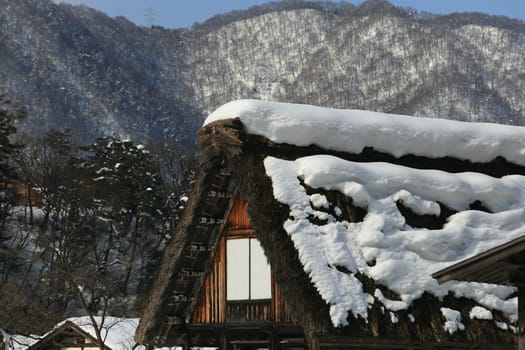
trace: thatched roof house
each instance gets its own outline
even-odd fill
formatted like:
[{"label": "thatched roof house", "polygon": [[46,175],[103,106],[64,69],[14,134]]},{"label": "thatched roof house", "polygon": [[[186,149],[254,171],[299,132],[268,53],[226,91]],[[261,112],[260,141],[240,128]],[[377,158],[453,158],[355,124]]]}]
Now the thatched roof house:
[{"label": "thatched roof house", "polygon": [[[209,117],[199,133],[202,149],[200,173],[184,214],[166,251],[135,337],[139,343],[150,345],[216,346],[223,348],[250,346],[275,348],[298,347],[343,347],[377,349],[514,349],[517,301],[512,287],[453,281],[440,285],[431,275],[435,271],[525,234],[525,128],[381,114],[361,111],[345,111],[306,106],[247,100],[234,102],[221,107]],[[264,253],[271,268],[260,261]]]}]

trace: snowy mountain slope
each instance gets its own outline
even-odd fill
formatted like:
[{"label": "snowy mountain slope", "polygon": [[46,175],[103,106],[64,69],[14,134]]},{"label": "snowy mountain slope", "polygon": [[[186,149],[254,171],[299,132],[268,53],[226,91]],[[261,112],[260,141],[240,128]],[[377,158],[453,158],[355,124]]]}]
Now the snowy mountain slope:
[{"label": "snowy mountain slope", "polygon": [[[197,56],[208,60],[194,64],[198,76],[202,76],[210,66],[234,82],[242,97],[249,97],[305,103],[343,108],[354,108],[419,115],[451,117],[464,120],[503,121],[497,115],[506,115],[516,123],[522,123],[524,118],[519,116],[524,105],[516,98],[524,82],[517,72],[523,72],[525,68],[516,48],[522,46],[524,37],[506,29],[468,24],[451,29],[433,20],[420,20],[407,16],[400,16],[395,12],[382,15],[338,15],[307,9],[268,14],[228,25],[208,34],[195,44]],[[221,75],[209,74],[205,84],[197,85],[197,99],[202,107],[213,106],[239,96],[226,89]],[[256,43],[258,47],[234,51],[231,42]],[[495,60],[490,60],[489,55],[499,52]]]},{"label": "snowy mountain slope", "polygon": [[358,7],[346,3],[279,2],[214,17],[207,22],[184,30],[138,27],[121,17],[113,19],[84,6],[56,5],[50,0],[0,0],[0,89],[27,106],[30,115],[24,126],[34,132],[51,127],[67,126],[87,140],[101,133],[143,139],[165,135],[192,143],[196,130],[206,115],[228,101],[241,98],[254,98],[314,104],[329,107],[362,109],[397,113],[525,125],[525,59],[522,53],[525,46],[525,24],[520,21],[477,14],[441,16],[421,15],[409,9],[398,9],[383,1],[369,1]]}]

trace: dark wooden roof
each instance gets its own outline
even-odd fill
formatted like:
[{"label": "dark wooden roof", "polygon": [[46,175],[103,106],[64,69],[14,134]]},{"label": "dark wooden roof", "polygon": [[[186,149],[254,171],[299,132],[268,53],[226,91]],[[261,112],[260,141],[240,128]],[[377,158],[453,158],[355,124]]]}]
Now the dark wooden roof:
[{"label": "dark wooden roof", "polygon": [[432,276],[442,283],[452,280],[461,280],[500,284],[510,284],[525,283],[525,236],[523,236],[472,257],[433,274]]}]

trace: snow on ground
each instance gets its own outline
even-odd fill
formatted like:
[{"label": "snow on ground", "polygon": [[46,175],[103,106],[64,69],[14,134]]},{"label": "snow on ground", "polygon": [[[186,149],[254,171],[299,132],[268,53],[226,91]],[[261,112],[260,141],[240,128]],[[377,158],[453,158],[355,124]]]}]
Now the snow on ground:
[{"label": "snow on ground", "polygon": [[[392,313],[406,308],[426,291],[438,297],[443,297],[450,291],[456,295],[474,299],[486,309],[503,311],[512,322],[516,320],[517,298],[507,299],[515,291],[512,287],[453,281],[440,285],[431,277],[432,273],[464,259],[525,234],[525,177],[514,175],[499,179],[476,173],[451,174],[435,170],[421,170],[385,163],[356,163],[325,155],[318,155],[290,161],[267,156],[264,162],[266,173],[272,179],[274,198],[290,207],[290,214],[283,227],[293,241],[303,265],[323,299],[329,304],[332,321],[335,326],[347,325],[347,313],[367,318],[369,304],[379,301]],[[313,189],[336,190],[352,198],[354,204],[367,210],[367,214],[362,222],[348,222],[325,209],[332,206],[322,194],[307,194],[301,181]],[[396,205],[399,199],[416,213],[439,215],[440,209],[438,201],[460,212],[449,217],[443,228],[434,230],[410,227]],[[370,277],[380,284],[399,294],[401,301],[388,300],[378,289],[373,296],[363,291],[361,282],[353,275],[358,271]],[[489,213],[469,209],[469,203],[480,201],[493,212]],[[462,330],[458,321],[451,316],[447,331]],[[326,221],[320,224],[311,222],[313,217]],[[336,267],[342,267],[352,273],[342,272]],[[474,311],[475,316],[483,315],[479,309]]]},{"label": "snow on ground", "polygon": [[444,119],[434,119],[414,117],[357,110],[342,110],[303,105],[254,100],[240,100],[228,103],[219,108],[206,119],[204,125],[220,119],[240,118],[248,133],[263,136],[275,142],[304,146],[315,144],[326,149],[358,153],[365,147],[372,147],[377,150],[391,154],[397,157],[408,154],[433,157],[451,156],[476,162],[486,162],[500,156],[521,165],[525,165],[525,127],[508,126],[498,124],[462,122]]}]

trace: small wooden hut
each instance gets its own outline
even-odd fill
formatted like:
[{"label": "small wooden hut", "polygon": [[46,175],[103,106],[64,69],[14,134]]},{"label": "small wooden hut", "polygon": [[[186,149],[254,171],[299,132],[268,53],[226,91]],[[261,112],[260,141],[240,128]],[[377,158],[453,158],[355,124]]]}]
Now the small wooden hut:
[{"label": "small wooden hut", "polygon": [[[525,227],[519,228],[521,199],[525,189],[525,129],[517,127],[475,124],[356,111],[345,111],[259,101],[237,101],[222,107],[209,117],[199,132],[202,150],[199,175],[182,218],[166,249],[136,333],[137,342],[149,346],[212,346],[224,349],[255,348],[454,349],[514,349],[512,288],[450,282],[441,286],[430,276],[433,272],[501,242],[525,234]],[[493,319],[471,316],[472,310],[490,310]],[[494,226],[494,234],[479,225],[480,221]]]}]

